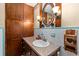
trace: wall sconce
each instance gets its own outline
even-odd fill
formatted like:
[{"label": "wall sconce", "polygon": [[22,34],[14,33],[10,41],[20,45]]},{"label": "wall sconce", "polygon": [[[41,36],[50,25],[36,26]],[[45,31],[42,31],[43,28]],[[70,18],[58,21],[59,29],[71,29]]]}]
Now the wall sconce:
[{"label": "wall sconce", "polygon": [[54,6],[54,8],[52,8],[53,14],[54,12],[55,17],[60,18],[61,13],[61,9],[60,11],[59,6]]},{"label": "wall sconce", "polygon": [[40,23],[40,16],[37,16],[37,19]]},{"label": "wall sconce", "polygon": [[54,13],[58,13],[59,9],[59,6],[56,6],[53,8],[52,9]]}]

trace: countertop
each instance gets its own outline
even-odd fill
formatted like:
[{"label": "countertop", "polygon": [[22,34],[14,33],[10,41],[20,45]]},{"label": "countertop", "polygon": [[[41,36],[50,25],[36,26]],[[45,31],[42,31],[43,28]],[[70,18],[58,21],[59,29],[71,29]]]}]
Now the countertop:
[{"label": "countertop", "polygon": [[36,40],[34,36],[32,37],[23,37],[23,40],[32,48],[34,52],[40,56],[48,56],[52,54],[60,48],[60,44],[59,46],[58,44],[54,42],[55,43],[50,42],[50,45],[46,47],[37,47],[32,44],[33,41]]}]

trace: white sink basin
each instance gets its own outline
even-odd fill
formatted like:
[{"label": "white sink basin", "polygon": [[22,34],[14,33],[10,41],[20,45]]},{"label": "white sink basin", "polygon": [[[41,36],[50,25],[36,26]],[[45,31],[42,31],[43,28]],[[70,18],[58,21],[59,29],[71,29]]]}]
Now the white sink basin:
[{"label": "white sink basin", "polygon": [[33,45],[37,47],[45,47],[49,46],[49,42],[46,42],[42,40],[35,40],[34,42],[33,40]]}]

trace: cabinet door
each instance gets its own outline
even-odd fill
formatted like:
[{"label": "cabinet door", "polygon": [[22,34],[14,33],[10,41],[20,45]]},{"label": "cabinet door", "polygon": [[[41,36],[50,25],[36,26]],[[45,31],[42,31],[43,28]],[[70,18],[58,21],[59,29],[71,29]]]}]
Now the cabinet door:
[{"label": "cabinet door", "polygon": [[5,17],[12,19],[10,20],[15,19],[19,19],[17,20],[22,19],[23,21],[24,13],[24,4],[22,3],[16,3],[18,4],[14,3],[7,3],[6,6],[6,14],[7,16]]},{"label": "cabinet door", "polygon": [[21,47],[20,46],[20,43],[21,41],[23,28],[21,27],[23,27],[21,23],[23,21],[16,20],[12,20],[6,19],[6,36],[5,34],[6,38],[6,50],[5,48],[6,52],[6,55],[19,55],[20,51],[19,53],[17,52],[21,50],[17,48]]},{"label": "cabinet door", "polygon": [[16,19],[23,20],[24,18],[24,4],[22,3],[17,3],[16,6]]},{"label": "cabinet door", "polygon": [[12,3],[7,3],[6,6],[6,14],[7,16],[5,17],[13,19],[15,18],[15,15],[16,11],[15,13],[16,9],[16,4]]},{"label": "cabinet door", "polygon": [[33,22],[34,16],[34,8],[30,6],[29,6],[26,4],[24,4],[24,19],[27,20],[25,19],[32,20]]},{"label": "cabinet door", "polygon": [[6,49],[6,55],[10,56],[14,56],[21,55],[21,47],[20,49],[21,45],[20,43],[21,41],[17,39],[19,38],[16,38],[11,40],[10,40],[8,44],[7,42]]},{"label": "cabinet door", "polygon": [[[25,4],[24,5],[24,25],[23,36],[26,37],[33,36],[34,32],[33,34],[34,28],[34,8]],[[28,25],[28,23],[29,23],[29,24]]]},{"label": "cabinet door", "polygon": [[22,37],[23,25],[22,21],[16,20],[11,20],[7,19],[6,24],[6,31],[7,37],[12,38]]},{"label": "cabinet door", "polygon": [[9,4],[7,2],[5,5],[5,14],[7,15],[6,18],[8,19],[11,13],[9,12],[11,12],[11,8]]}]

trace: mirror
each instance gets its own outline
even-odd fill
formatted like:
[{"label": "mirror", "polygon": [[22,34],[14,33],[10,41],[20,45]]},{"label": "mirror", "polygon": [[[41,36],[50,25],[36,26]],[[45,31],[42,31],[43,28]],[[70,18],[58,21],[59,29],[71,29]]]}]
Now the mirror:
[{"label": "mirror", "polygon": [[59,3],[43,3],[42,6],[42,20],[40,22],[40,28],[48,28],[61,27],[61,4]]}]

